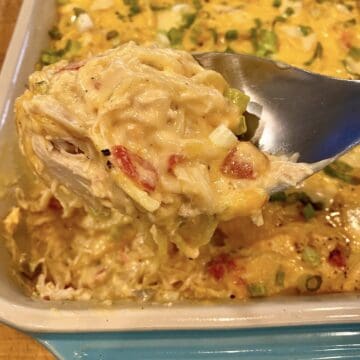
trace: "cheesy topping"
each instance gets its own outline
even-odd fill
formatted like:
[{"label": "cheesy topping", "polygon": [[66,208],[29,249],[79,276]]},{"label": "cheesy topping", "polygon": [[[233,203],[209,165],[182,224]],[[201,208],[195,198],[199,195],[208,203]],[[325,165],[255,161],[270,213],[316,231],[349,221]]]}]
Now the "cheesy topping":
[{"label": "cheesy topping", "polygon": [[[199,254],[199,246],[208,243],[219,221],[243,215],[252,215],[260,210],[267,198],[266,191],[283,184],[294,183],[313,172],[304,164],[292,164],[282,159],[264,155],[249,142],[239,142],[232,130],[236,131],[243,119],[238,106],[232,101],[247,97],[237,89],[230,89],[220,74],[204,69],[187,53],[176,50],[137,46],[132,42],[79,63],[60,63],[33,74],[30,79],[30,89],[17,100],[16,109],[20,141],[23,152],[65,208],[70,206],[58,188],[60,184],[79,197],[80,202],[88,211],[107,212],[114,208],[122,214],[144,222],[142,231],[152,231],[154,238],[161,236],[167,241],[173,242],[187,256],[195,259]],[[204,227],[204,233],[196,234],[196,227]],[[39,84],[46,86],[46,91],[37,89]],[[231,93],[232,99],[223,95]]]}]

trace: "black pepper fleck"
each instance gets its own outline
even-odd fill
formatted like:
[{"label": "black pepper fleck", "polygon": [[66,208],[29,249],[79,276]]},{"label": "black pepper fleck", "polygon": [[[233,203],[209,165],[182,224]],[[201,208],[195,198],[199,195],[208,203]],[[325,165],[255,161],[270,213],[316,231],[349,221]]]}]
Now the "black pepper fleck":
[{"label": "black pepper fleck", "polygon": [[102,149],[101,151],[104,156],[110,156],[111,154],[110,150],[108,149]]},{"label": "black pepper fleck", "polygon": [[111,161],[108,160],[106,163],[107,168],[110,169],[113,167],[113,163],[112,165]]}]

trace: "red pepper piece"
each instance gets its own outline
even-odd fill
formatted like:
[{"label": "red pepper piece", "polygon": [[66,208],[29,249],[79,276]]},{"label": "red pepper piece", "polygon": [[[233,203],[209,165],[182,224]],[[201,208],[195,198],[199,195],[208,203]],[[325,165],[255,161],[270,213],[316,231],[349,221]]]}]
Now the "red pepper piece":
[{"label": "red pepper piece", "polygon": [[55,197],[51,197],[48,204],[48,208],[52,210],[59,211],[63,209],[61,204]]},{"label": "red pepper piece", "polygon": [[337,247],[329,253],[328,260],[329,263],[333,266],[335,266],[341,268],[346,266],[346,257],[342,249],[338,247]]},{"label": "red pepper piece", "polygon": [[209,262],[207,265],[207,270],[211,276],[212,276],[217,280],[221,280],[225,274],[225,272],[230,271],[235,269],[236,265],[234,261],[229,255],[225,254],[220,254]]},{"label": "red pepper piece", "polygon": [[173,171],[176,165],[180,163],[184,162],[185,158],[183,155],[179,154],[173,154],[169,157],[168,161],[168,165],[167,170],[169,173],[173,173]]},{"label": "red pepper piece", "polygon": [[158,178],[158,175],[156,170],[151,163],[144,159],[138,155],[129,151],[125,146],[117,145],[112,148],[112,153],[116,160],[121,170],[131,179],[137,184],[141,186],[146,191],[150,192],[155,190]]},{"label": "red pepper piece", "polygon": [[255,178],[253,165],[251,163],[244,161],[238,156],[236,148],[233,148],[227,155],[224,160],[221,166],[221,172],[225,175],[232,178],[239,179],[253,179]]}]

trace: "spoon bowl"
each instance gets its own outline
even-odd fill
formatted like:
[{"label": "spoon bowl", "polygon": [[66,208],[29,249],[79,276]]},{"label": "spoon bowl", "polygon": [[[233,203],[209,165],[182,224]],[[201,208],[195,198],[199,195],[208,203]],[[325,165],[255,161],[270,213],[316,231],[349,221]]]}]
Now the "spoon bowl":
[{"label": "spoon bowl", "polygon": [[219,53],[200,53],[193,55],[203,67],[214,70],[222,74],[231,86],[241,90],[250,96],[251,101],[247,110],[261,118],[259,127],[256,134],[256,139],[260,149],[273,154],[299,154],[299,161],[313,164],[314,171],[318,171],[336,158],[356,145],[360,143],[360,81],[352,80],[342,80],[309,72],[281,63],[245,54]]}]

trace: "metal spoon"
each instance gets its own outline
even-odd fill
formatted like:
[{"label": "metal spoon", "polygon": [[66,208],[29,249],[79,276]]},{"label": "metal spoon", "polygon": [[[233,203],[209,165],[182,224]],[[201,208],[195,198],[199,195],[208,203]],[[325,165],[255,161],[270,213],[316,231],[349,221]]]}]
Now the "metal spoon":
[{"label": "metal spoon", "polygon": [[243,90],[251,99],[248,109],[249,113],[256,111],[260,104],[262,108],[260,124],[262,128],[257,138],[258,144],[261,149],[273,154],[286,154],[299,153],[299,161],[313,164],[314,171],[318,171],[339,156],[353,147],[360,142],[360,81],[350,80],[342,80],[309,72],[281,63],[249,55],[224,53],[199,53],[194,55],[198,62],[203,66],[221,73],[232,87]]}]

